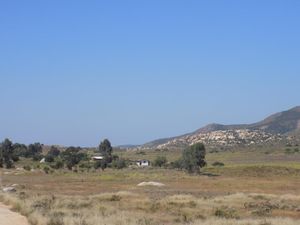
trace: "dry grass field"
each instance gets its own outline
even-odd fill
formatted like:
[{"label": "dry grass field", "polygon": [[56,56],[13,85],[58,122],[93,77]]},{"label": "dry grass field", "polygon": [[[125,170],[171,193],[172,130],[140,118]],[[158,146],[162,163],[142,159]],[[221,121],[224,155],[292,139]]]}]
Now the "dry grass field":
[{"label": "dry grass field", "polygon": [[[80,171],[76,173],[62,170],[47,174],[38,169],[31,171],[14,170],[10,171],[2,170],[2,182],[3,186],[18,184],[16,193],[10,194],[1,194],[1,201],[13,206],[13,209],[28,217],[31,225],[132,225],[184,224],[197,225],[227,225],[231,224],[250,225],[300,225],[300,154],[288,155],[281,151],[267,152],[247,150],[221,153],[211,153],[207,154],[208,166],[202,170],[202,175],[189,175],[182,171],[168,169],[146,168],[129,168],[121,170],[108,169],[104,171]],[[149,158],[154,159],[156,155],[165,155],[170,160],[176,159],[179,153],[151,151],[142,155],[135,152],[118,153],[125,157]],[[150,186],[136,186],[143,181],[153,181],[163,183],[162,187]],[[210,165],[216,161],[225,162],[225,167],[214,167]]]}]

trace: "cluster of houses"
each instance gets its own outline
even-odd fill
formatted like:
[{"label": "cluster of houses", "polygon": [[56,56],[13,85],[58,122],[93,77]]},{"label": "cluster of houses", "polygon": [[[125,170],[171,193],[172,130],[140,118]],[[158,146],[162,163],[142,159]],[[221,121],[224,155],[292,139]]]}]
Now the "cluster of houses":
[{"label": "cluster of houses", "polygon": [[[146,167],[150,166],[150,161],[145,159],[143,159],[139,160],[132,161],[130,162],[134,165],[136,165],[140,167]],[[104,159],[104,157],[102,156],[92,156],[92,160],[95,161],[100,161]]]}]

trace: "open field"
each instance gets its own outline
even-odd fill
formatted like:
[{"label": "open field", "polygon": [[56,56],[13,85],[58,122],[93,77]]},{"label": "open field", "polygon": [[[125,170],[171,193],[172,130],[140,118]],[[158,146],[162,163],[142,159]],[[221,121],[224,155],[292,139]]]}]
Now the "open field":
[{"label": "open field", "polygon": [[[43,225],[77,225],[112,224],[121,225],[138,224],[142,225],[171,224],[189,224],[193,225],[206,224],[281,225],[293,225],[300,224],[300,177],[299,154],[289,155],[280,150],[269,153],[248,150],[243,152],[242,151],[215,153],[207,153],[208,167],[202,170],[202,175],[189,175],[182,171],[152,168],[129,168],[121,170],[113,170],[82,172],[75,173],[64,170],[59,170],[47,175],[43,172],[37,169],[33,171],[2,170],[2,182],[4,186],[18,184],[17,193],[1,195],[1,200],[8,204],[12,204],[14,209],[29,217],[30,224]],[[153,157],[164,154],[169,159],[179,157],[181,153],[151,151],[141,155],[134,152],[118,153],[125,157],[132,157],[136,155],[140,158]],[[136,185],[145,181],[153,181],[162,183],[166,186],[159,187],[151,186],[140,187]],[[214,167],[210,165],[216,161],[225,162],[225,167]]]},{"label": "open field", "polygon": [[[286,150],[289,149],[288,147],[265,147],[251,147],[239,148],[232,150],[222,151],[218,151],[207,149],[207,153],[206,158],[209,167],[213,162],[217,161],[225,163],[226,166],[247,165],[267,165],[265,164],[274,165],[286,165],[290,166],[293,165],[300,169],[300,153],[289,154]],[[152,161],[158,156],[166,156],[167,160],[170,162],[177,160],[182,155],[182,150],[131,150],[127,151],[119,151],[115,153],[124,158],[133,159],[131,160],[146,159]],[[296,147],[291,148],[292,149]]]}]

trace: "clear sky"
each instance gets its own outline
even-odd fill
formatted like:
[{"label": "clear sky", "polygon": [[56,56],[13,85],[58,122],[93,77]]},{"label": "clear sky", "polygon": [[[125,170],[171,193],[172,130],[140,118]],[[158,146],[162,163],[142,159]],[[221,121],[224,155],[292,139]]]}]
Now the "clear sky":
[{"label": "clear sky", "polygon": [[187,133],[212,122],[227,124],[256,122],[272,113],[288,109],[300,103],[300,0],[251,0],[239,1],[222,0],[192,1],[175,0],[97,1],[68,0],[35,1],[14,0],[0,2],[0,139],[8,137],[17,142],[29,143],[38,141],[47,144],[95,146],[104,138],[109,138],[113,145],[126,144],[140,144],[154,139]]}]

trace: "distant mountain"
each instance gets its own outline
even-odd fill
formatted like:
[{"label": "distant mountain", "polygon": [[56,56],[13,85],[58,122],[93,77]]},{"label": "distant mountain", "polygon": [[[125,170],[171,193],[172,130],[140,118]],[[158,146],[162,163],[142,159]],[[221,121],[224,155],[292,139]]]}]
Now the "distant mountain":
[{"label": "distant mountain", "polygon": [[251,125],[250,126],[249,128],[254,129],[262,129],[266,131],[271,133],[275,133],[286,134],[293,131],[300,130],[300,105],[289,110],[274,114],[268,117],[262,121]]},{"label": "distant mountain", "polygon": [[144,144],[141,148],[162,148],[183,147],[198,142],[202,142],[211,145],[230,145],[245,145],[269,143],[282,141],[286,136],[300,133],[300,105],[289,110],[274,114],[259,122],[251,124],[224,125],[212,123],[193,132],[175,137],[160,139]]}]

